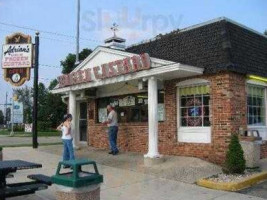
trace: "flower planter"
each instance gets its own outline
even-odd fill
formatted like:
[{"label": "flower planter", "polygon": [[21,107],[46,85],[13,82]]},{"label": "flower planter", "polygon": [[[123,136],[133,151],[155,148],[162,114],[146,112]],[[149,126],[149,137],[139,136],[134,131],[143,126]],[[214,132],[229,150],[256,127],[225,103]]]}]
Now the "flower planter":
[{"label": "flower planter", "polygon": [[211,180],[207,179],[209,178],[204,178],[197,181],[197,184],[200,186],[218,190],[231,191],[237,191],[251,186],[256,184],[261,181],[267,179],[267,171],[263,171],[265,172],[258,173],[250,176],[238,181],[228,182],[219,182]]}]

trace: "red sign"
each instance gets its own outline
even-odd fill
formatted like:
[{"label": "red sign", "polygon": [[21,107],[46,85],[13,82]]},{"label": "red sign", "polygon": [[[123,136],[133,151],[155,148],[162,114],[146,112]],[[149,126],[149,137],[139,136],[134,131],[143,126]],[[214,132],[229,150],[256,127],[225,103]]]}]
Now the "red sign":
[{"label": "red sign", "polygon": [[104,79],[136,72],[138,71],[150,69],[151,65],[150,56],[146,53],[144,54],[139,55],[141,56],[135,56],[128,58],[123,59],[114,61],[112,62],[103,64],[100,66],[93,67],[93,70],[89,69],[81,70],[76,71],[66,75],[59,76],[58,79],[59,83],[59,87],[63,87],[82,83],[89,82],[93,81],[92,76],[93,73],[95,78],[96,79]]}]

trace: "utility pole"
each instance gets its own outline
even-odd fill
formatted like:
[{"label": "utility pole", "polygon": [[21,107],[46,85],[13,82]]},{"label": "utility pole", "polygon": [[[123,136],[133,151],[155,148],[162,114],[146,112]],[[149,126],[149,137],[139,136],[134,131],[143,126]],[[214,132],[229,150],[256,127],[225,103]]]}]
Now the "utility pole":
[{"label": "utility pole", "polygon": [[32,131],[33,141],[32,139],[33,144],[33,148],[38,148],[38,144],[37,125],[38,101],[38,77],[39,59],[39,32],[36,32],[35,41],[35,58],[34,75],[34,92],[33,109],[33,124]]},{"label": "utility pole", "polygon": [[77,66],[79,63],[79,36],[80,32],[79,34],[80,19],[80,0],[77,0],[77,20],[76,35],[76,58],[75,65]]}]

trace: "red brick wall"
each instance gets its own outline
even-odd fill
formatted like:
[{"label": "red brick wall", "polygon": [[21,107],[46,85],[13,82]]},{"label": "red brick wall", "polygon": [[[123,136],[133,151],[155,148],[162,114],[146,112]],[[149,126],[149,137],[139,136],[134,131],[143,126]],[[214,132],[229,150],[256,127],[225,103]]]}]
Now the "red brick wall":
[{"label": "red brick wall", "polygon": [[[211,122],[212,134],[212,142],[209,144],[185,143],[178,142],[177,135],[177,109],[176,84],[186,79],[166,81],[165,84],[165,98],[166,120],[163,122],[159,122],[159,152],[164,155],[174,155],[191,156],[201,158],[219,164],[223,163],[228,145],[231,133],[237,132],[241,125],[246,130],[246,99],[245,86],[246,80],[245,76],[233,73],[221,73],[216,75],[202,76],[196,78],[202,78],[210,81],[211,93],[211,106],[212,118]],[[119,124],[118,145],[121,151],[130,151],[146,153],[148,146],[148,127],[147,123],[124,123],[126,124]],[[90,99],[88,108],[94,113],[93,119],[89,119],[88,134],[88,141],[89,145],[99,148],[108,149],[108,142],[106,130],[106,127],[96,122],[97,116],[95,101]]]},{"label": "red brick wall", "polygon": [[267,141],[263,141],[265,142],[261,145],[261,160],[263,158],[267,158]]}]

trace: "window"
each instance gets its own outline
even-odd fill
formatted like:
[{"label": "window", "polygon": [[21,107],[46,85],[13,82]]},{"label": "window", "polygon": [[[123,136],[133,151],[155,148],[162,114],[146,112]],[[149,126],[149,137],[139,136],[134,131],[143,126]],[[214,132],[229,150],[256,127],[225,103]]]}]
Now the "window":
[{"label": "window", "polygon": [[209,117],[210,113],[210,103],[209,86],[205,85],[197,85],[199,86],[184,87],[179,89],[180,107],[180,112],[179,110],[180,116],[180,127],[209,127],[210,125],[210,121]]},{"label": "window", "polygon": [[265,91],[264,87],[253,85],[248,85],[247,100],[247,115],[248,125],[255,126],[265,126],[266,117],[265,114]]},{"label": "window", "polygon": [[[131,122],[147,122],[148,120],[148,97],[147,93],[141,93],[137,94],[134,94],[114,97],[110,97],[102,98],[98,99],[98,122],[102,122],[106,120],[107,115],[107,111],[106,108],[109,104],[113,106],[118,114],[118,122],[120,123]],[[164,91],[159,91],[158,96],[158,117],[159,121],[164,121],[165,117],[164,100]]]}]

